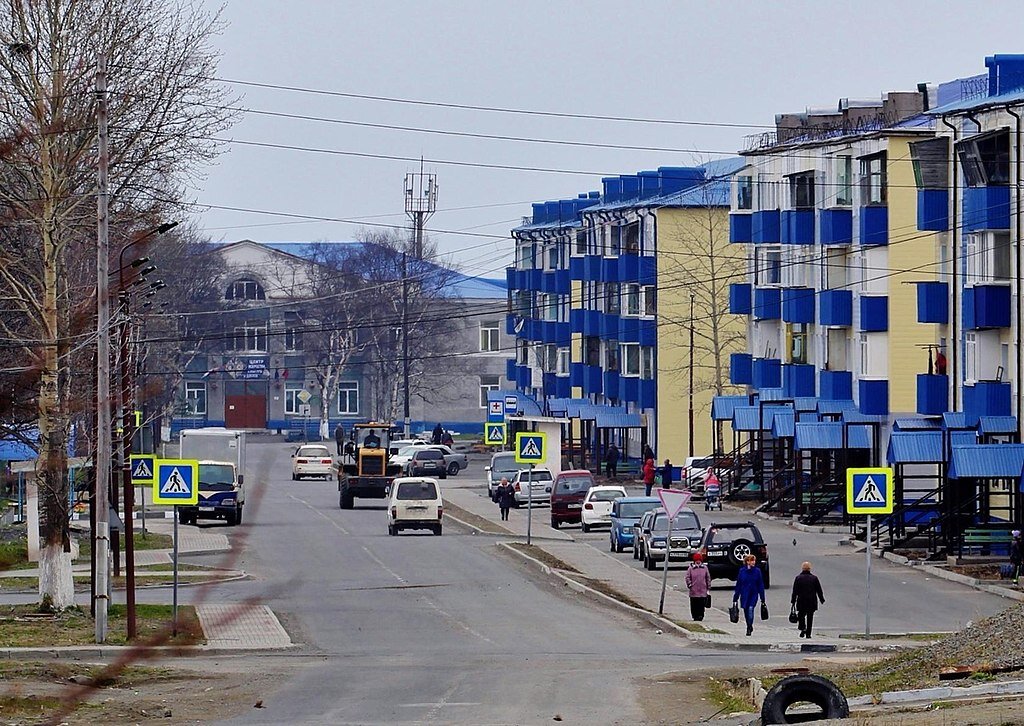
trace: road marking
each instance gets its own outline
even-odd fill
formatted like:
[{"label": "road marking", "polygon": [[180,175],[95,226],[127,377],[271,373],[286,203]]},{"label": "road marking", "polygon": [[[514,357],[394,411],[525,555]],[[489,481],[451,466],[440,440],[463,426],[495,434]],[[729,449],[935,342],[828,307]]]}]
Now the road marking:
[{"label": "road marking", "polygon": [[362,549],[373,561],[403,584],[408,583],[404,578],[389,567],[369,549],[363,545]]},{"label": "road marking", "polygon": [[488,643],[493,645],[494,642],[457,618],[443,609],[429,598],[424,596],[421,599],[429,605],[433,609],[441,615],[456,625],[470,634]]},{"label": "road marking", "polygon": [[[483,704],[479,702],[461,702],[443,701],[436,703],[419,703],[397,704],[397,707],[416,708],[436,708],[442,706],[479,706]],[[676,681],[670,681],[674,683]]]},{"label": "road marking", "polygon": [[346,535],[351,535],[351,533],[342,526],[315,507],[306,501],[302,499],[290,494],[289,497],[296,501],[301,503],[329,523],[334,527]]},{"label": "road marking", "polygon": [[426,717],[427,722],[435,720],[443,708],[449,704],[449,700],[455,692],[466,680],[467,674],[464,672],[458,674],[450,687],[446,691],[440,700],[431,708]]}]

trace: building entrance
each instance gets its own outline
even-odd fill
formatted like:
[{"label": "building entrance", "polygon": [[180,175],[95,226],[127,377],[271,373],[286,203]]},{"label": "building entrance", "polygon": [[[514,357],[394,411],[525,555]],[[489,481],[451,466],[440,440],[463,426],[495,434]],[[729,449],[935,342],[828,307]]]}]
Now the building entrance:
[{"label": "building entrance", "polygon": [[268,383],[264,381],[227,381],[225,392],[225,424],[226,428],[255,429],[266,428],[267,422],[267,409]]}]

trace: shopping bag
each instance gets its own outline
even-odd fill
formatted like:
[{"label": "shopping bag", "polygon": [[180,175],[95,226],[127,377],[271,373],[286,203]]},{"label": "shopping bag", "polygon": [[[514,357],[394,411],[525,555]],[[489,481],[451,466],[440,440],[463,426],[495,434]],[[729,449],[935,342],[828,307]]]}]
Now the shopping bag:
[{"label": "shopping bag", "polygon": [[709,594],[705,596],[705,606],[706,608],[710,608],[712,606],[712,602],[711,595]]},{"label": "shopping bag", "polygon": [[766,603],[762,601],[761,605],[760,616],[761,620],[767,620],[769,617],[769,613],[768,608]]},{"label": "shopping bag", "polygon": [[788,617],[789,623],[795,624],[799,622],[799,618],[795,604],[792,604],[791,611]]},{"label": "shopping bag", "polygon": [[662,484],[662,476],[660,473],[656,473],[654,477],[654,483],[655,485],[660,487]]},{"label": "shopping bag", "polygon": [[729,618],[732,623],[738,623],[739,619],[739,609],[738,604],[734,602],[729,609]]}]

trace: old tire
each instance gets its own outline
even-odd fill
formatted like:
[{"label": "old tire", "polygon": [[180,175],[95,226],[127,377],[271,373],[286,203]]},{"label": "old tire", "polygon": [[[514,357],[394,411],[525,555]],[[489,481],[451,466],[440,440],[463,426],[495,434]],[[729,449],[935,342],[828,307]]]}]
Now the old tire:
[{"label": "old tire", "polygon": [[837,686],[827,679],[816,675],[794,675],[781,679],[766,695],[761,712],[762,724],[781,724],[796,723],[808,720],[804,714],[787,717],[786,711],[796,703],[809,702],[822,709],[821,719],[843,719],[849,716],[849,706],[846,698]]},{"label": "old tire", "polygon": [[729,559],[735,564],[739,566],[743,566],[745,556],[749,554],[753,554],[753,542],[745,539],[737,539],[731,543],[728,553]]},{"label": "old tire", "polygon": [[550,520],[550,526],[554,529],[559,529],[560,525],[560,521],[553,517]]},{"label": "old tire", "polygon": [[455,476],[459,474],[460,468],[457,462],[452,462],[447,469],[447,474],[450,476]]}]

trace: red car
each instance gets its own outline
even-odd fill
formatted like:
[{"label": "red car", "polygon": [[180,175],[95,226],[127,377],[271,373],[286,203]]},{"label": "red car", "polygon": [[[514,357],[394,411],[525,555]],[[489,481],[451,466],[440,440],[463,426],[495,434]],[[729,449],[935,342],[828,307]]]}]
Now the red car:
[{"label": "red car", "polygon": [[580,523],[583,501],[588,491],[595,483],[593,475],[588,470],[567,470],[558,474],[553,485],[550,504],[551,510],[551,527],[557,528],[563,523]]}]

